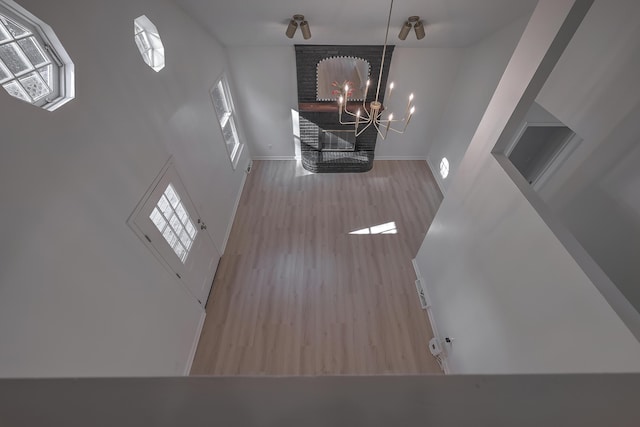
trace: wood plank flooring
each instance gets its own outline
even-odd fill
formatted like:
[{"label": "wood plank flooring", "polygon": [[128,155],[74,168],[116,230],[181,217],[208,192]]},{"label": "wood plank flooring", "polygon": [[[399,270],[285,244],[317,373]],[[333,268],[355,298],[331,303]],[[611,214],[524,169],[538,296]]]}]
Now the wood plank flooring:
[{"label": "wood plank flooring", "polygon": [[[294,161],[256,161],[246,183],[226,251],[220,262],[207,308],[207,316],[192,369],[191,375],[314,375],[363,374],[441,373],[428,348],[428,342],[432,335],[426,312],[421,309],[414,282],[415,274],[411,263],[443,198],[425,161],[376,161],[372,172],[360,174],[308,174]],[[370,227],[394,222],[398,234],[349,234],[354,231],[368,232]]]}]

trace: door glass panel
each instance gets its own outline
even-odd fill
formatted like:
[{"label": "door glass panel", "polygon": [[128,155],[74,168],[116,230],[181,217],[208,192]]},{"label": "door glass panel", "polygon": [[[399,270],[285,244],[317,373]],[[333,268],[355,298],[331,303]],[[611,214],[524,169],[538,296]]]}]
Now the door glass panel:
[{"label": "door glass panel", "polygon": [[174,246],[177,240],[177,237],[173,231],[170,227],[166,227],[163,233],[164,238],[167,242],[172,248]]},{"label": "door glass panel", "polygon": [[165,218],[166,219],[171,217],[172,209],[171,205],[167,199],[164,195],[162,195],[157,205],[159,209],[163,214]]},{"label": "door glass panel", "polygon": [[196,231],[192,223],[189,221],[186,225],[186,229],[191,239],[194,239],[195,237]]},{"label": "door glass panel", "polygon": [[182,243],[187,249],[191,246],[192,240],[187,231],[183,229],[180,233],[180,239]]},{"label": "door glass panel", "polygon": [[184,229],[177,215],[173,215],[170,221],[170,223],[172,227],[176,234],[180,234]]},{"label": "door glass panel", "polygon": [[186,256],[187,252],[183,246],[178,242],[173,246],[174,251],[178,257],[182,260],[182,259],[186,259]]},{"label": "door glass panel", "polygon": [[170,202],[173,207],[177,206],[179,202],[179,199],[172,186],[170,184],[165,191],[165,195]]},{"label": "door glass panel", "polygon": [[150,216],[150,218],[159,231],[163,231],[167,223],[163,216],[158,209],[159,208],[155,208]]},{"label": "door glass panel", "polygon": [[188,217],[188,215],[182,204],[181,204],[177,206],[176,211],[177,214],[180,219],[185,224]]},{"label": "door glass panel", "polygon": [[[178,258],[184,263],[187,258],[197,233],[197,231],[188,212],[179,197],[172,184],[169,184],[160,198],[156,206],[150,215],[150,219],[161,233]],[[166,227],[168,222],[171,227]]]}]

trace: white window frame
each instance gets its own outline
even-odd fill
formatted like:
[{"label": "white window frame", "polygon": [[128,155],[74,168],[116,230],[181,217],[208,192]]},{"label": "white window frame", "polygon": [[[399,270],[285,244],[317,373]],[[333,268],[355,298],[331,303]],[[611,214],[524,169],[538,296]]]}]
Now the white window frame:
[{"label": "white window frame", "polygon": [[[49,111],[53,111],[75,98],[75,85],[74,64],[51,27],[12,0],[0,0],[0,13],[10,19],[15,21],[30,31],[37,42],[42,52],[52,67],[52,93],[36,102],[24,101]],[[5,84],[20,77],[24,74],[29,74],[32,70],[16,75],[10,72],[14,77],[3,82]]]},{"label": "white window frame", "polygon": [[[235,170],[241,156],[244,145],[240,141],[237,125],[238,122],[236,112],[228,82],[225,74],[222,74],[210,90],[210,95],[213,107],[220,127],[221,135],[231,162],[233,170]],[[223,112],[219,111],[216,107],[215,97],[214,92],[219,86],[222,90],[222,92],[227,109]],[[224,128],[227,124],[231,127],[231,131],[234,138],[233,146],[226,141],[224,134]]]}]

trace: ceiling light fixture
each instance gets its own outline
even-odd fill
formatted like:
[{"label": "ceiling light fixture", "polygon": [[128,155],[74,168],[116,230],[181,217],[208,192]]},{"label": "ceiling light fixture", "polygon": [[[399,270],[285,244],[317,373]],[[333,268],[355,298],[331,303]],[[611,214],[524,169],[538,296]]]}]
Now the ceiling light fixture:
[{"label": "ceiling light fixture", "polygon": [[398,36],[399,39],[401,40],[405,40],[409,33],[412,28],[412,25],[407,21],[405,21]]},{"label": "ceiling light fixture", "polygon": [[[339,120],[340,124],[347,125],[355,125],[355,137],[363,133],[368,128],[373,125],[380,136],[384,141],[390,130],[400,134],[404,133],[415,111],[415,106],[413,106],[413,93],[410,95],[406,110],[402,119],[394,119],[392,113],[389,114],[388,119],[382,119],[383,104],[379,101],[380,90],[386,53],[387,43],[393,4],[393,0],[391,1],[384,44],[375,100],[369,103],[369,109],[366,105],[366,100],[371,80],[367,80],[365,92],[362,105],[362,110],[359,108],[355,114],[347,109],[348,102],[349,86],[345,85],[341,94],[338,99]],[[391,81],[387,97],[387,102],[389,101],[395,84]],[[391,127],[393,123],[404,123],[402,130],[398,130]],[[343,121],[343,114],[356,118],[354,121]]]},{"label": "ceiling light fixture", "polygon": [[311,34],[308,22],[305,19],[304,15],[298,14],[292,16],[294,17],[290,20],[285,33],[288,38],[293,38],[296,31],[299,25],[304,39],[307,40],[311,38]]},{"label": "ceiling light fixture", "polygon": [[422,21],[421,21],[419,16],[410,16],[404,23],[398,36],[399,39],[405,41],[412,27],[416,34],[417,39],[420,40],[425,37],[425,31],[424,26]]}]

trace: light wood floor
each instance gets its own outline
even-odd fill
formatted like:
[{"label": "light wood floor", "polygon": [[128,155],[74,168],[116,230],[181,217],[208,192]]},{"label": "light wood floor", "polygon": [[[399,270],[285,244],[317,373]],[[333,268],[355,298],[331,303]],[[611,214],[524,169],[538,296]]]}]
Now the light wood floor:
[{"label": "light wood floor", "polygon": [[[440,373],[427,347],[432,335],[426,312],[421,309],[414,282],[416,277],[411,263],[443,197],[424,161],[376,161],[372,171],[364,174],[307,174],[293,161],[256,161],[246,183],[226,251],[220,262],[207,308],[207,315],[191,375],[294,375]],[[353,235],[349,232],[395,221],[397,234]]]}]

